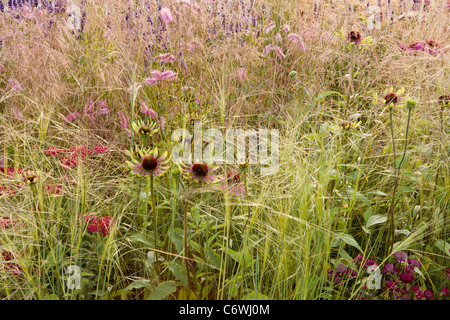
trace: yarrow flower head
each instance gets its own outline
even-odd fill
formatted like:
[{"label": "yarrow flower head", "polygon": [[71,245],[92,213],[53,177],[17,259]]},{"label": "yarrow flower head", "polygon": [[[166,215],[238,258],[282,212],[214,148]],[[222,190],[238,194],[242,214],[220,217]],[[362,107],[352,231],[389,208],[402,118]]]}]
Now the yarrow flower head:
[{"label": "yarrow flower head", "polygon": [[158,148],[155,148],[149,152],[140,150],[138,150],[138,158],[133,154],[128,153],[131,157],[132,160],[126,162],[132,171],[132,173],[142,177],[149,176],[152,174],[157,177],[162,175],[166,172],[169,167],[169,159],[167,155],[168,153],[167,151],[160,155]]},{"label": "yarrow flower head", "polygon": [[189,166],[187,165],[182,165],[183,167],[183,172],[186,178],[189,179],[193,180],[197,182],[210,183],[214,183],[218,181],[220,181],[219,180],[218,176],[214,175],[213,172],[218,168],[216,167],[211,167],[204,163],[193,163],[195,164]]}]

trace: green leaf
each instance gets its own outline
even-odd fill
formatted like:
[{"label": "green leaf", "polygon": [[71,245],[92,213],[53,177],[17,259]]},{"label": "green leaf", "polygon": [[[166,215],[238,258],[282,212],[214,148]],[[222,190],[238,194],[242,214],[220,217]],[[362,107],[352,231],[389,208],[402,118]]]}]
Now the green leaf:
[{"label": "green leaf", "polygon": [[366,193],[370,194],[374,194],[382,196],[388,196],[386,195],[388,194],[381,191],[378,190],[374,191],[370,191]]},{"label": "green leaf", "polygon": [[337,239],[338,239],[346,243],[347,244],[356,248],[362,253],[363,251],[362,249],[356,241],[351,235],[349,235],[342,233],[336,233],[334,238]]},{"label": "green leaf", "polygon": [[45,296],[44,299],[45,300],[59,300],[59,297],[55,294],[49,294]]},{"label": "green leaf", "polygon": [[408,186],[402,186],[397,192],[397,194],[406,193],[419,193],[416,190]]},{"label": "green leaf", "polygon": [[266,295],[262,294],[257,291],[251,291],[251,292],[245,295],[242,299],[243,300],[270,300],[270,298]]},{"label": "green leaf", "polygon": [[205,244],[205,250],[208,257],[208,262],[217,269],[220,270],[221,260],[221,259],[220,255],[215,252],[208,244]]},{"label": "green leaf", "polygon": [[148,300],[162,300],[168,296],[171,293],[175,292],[178,285],[176,282],[172,281],[167,281],[159,284],[157,288],[153,290],[153,292],[145,299]]},{"label": "green leaf", "polygon": [[182,229],[178,228],[173,228],[175,229],[171,229],[168,233],[168,236],[175,246],[177,251],[180,252],[183,250],[184,240],[184,232]]},{"label": "green leaf", "polygon": [[340,92],[334,91],[327,91],[325,92],[324,92],[318,95],[315,100],[320,100],[331,95],[335,95],[334,94],[341,96],[339,97],[344,97]]},{"label": "green leaf", "polygon": [[186,272],[184,268],[178,264],[174,262],[167,262],[169,269],[176,278],[180,281],[184,288],[188,291],[189,289],[188,278]]},{"label": "green leaf", "polygon": [[435,242],[435,246],[448,256],[450,256],[450,251],[449,253],[450,248],[450,244],[447,242],[443,240],[438,240]]},{"label": "green leaf", "polygon": [[150,280],[142,279],[138,280],[136,280],[134,281],[125,288],[127,289],[125,290],[130,291],[134,289],[139,289],[144,287],[147,288],[151,289],[152,288]]},{"label": "green leaf", "polygon": [[374,225],[383,223],[387,221],[387,217],[382,215],[372,215],[368,220],[365,227],[368,229],[369,228]]}]

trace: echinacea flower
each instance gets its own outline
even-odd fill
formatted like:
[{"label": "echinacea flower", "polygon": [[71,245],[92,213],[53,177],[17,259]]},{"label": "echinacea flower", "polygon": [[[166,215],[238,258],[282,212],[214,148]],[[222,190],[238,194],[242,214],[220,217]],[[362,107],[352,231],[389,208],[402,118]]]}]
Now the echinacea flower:
[{"label": "echinacea flower", "polygon": [[211,174],[218,168],[214,167],[209,167],[207,164],[203,163],[195,163],[192,165],[188,166],[184,165],[184,172],[187,178],[193,180],[197,182],[212,183],[219,181],[218,176]]},{"label": "echinacea flower", "polygon": [[394,90],[393,87],[388,88],[390,89],[384,91],[384,98],[382,102],[383,104],[388,105],[391,109],[395,106],[397,107],[401,107],[402,105],[401,106],[402,99],[400,99],[400,97],[405,91],[404,87],[403,86],[400,90],[399,88],[394,94]]},{"label": "echinacea flower", "polygon": [[438,104],[442,106],[450,106],[450,95],[442,95],[440,96],[439,96],[438,100]]},{"label": "echinacea flower", "polygon": [[227,177],[222,179],[223,183],[225,184],[221,186],[223,192],[228,191],[229,194],[240,195],[246,194],[245,193],[245,187],[241,181],[240,175],[238,173],[234,172],[228,172]]},{"label": "echinacea flower", "polygon": [[361,121],[357,122],[344,122],[340,124],[340,127],[345,130],[350,129],[356,129],[361,123]]},{"label": "echinacea flower", "polygon": [[152,135],[158,131],[158,128],[155,128],[156,123],[149,124],[142,122],[144,121],[138,120],[139,121],[135,122],[132,123],[132,127],[135,133],[143,136]]},{"label": "echinacea flower", "polygon": [[143,152],[142,150],[138,150],[139,160],[134,157],[132,157],[131,161],[126,162],[132,171],[132,173],[142,177],[145,177],[153,174],[158,177],[162,175],[166,172],[169,167],[169,160],[167,156],[167,151],[160,155],[158,149],[156,148],[148,152]]},{"label": "echinacea flower", "polygon": [[37,182],[41,180],[41,176],[39,171],[26,171],[23,175],[23,181],[27,184],[29,185],[33,185],[37,183]]},{"label": "echinacea flower", "polygon": [[354,43],[356,45],[360,45],[364,38],[361,35],[358,31],[350,31],[346,37],[346,38],[350,43]]}]

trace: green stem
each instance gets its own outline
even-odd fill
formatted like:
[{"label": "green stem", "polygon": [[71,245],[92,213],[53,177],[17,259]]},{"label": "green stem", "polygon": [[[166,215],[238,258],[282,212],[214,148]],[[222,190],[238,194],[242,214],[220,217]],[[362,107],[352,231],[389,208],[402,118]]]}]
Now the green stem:
[{"label": "green stem", "polygon": [[154,190],[154,177],[152,172],[149,176],[150,182],[151,195],[152,207],[152,212],[154,216],[153,218],[154,226],[154,236],[155,256],[155,264],[158,277],[158,279],[161,279],[159,263],[157,251],[157,212],[155,203]]}]

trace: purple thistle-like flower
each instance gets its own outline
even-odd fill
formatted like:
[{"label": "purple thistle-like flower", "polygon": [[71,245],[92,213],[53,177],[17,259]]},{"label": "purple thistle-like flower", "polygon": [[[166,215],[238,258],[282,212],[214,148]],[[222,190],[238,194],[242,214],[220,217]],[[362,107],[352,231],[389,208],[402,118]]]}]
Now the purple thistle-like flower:
[{"label": "purple thistle-like flower", "polygon": [[385,275],[390,273],[394,271],[394,264],[392,263],[389,263],[385,264],[385,265],[382,273],[385,274]]},{"label": "purple thistle-like flower", "polygon": [[386,281],[385,285],[387,285],[385,286],[391,290],[394,290],[396,287],[396,285],[394,281],[390,280],[388,281]]},{"label": "purple thistle-like flower", "polygon": [[447,278],[450,278],[450,268],[448,268],[444,271],[446,271]]},{"label": "purple thistle-like flower", "polygon": [[408,254],[406,254],[406,253],[402,251],[397,251],[399,252],[394,253],[394,259],[395,261],[406,262],[408,259]]},{"label": "purple thistle-like flower", "polygon": [[342,278],[340,277],[335,277],[333,281],[335,285],[341,284],[342,282]]},{"label": "purple thistle-like flower", "polygon": [[415,285],[411,287],[411,291],[414,292],[416,292],[420,290],[419,286],[417,285]]},{"label": "purple thistle-like flower", "polygon": [[433,298],[434,294],[433,291],[429,290],[425,290],[424,293],[423,293],[426,298],[429,299]]},{"label": "purple thistle-like flower", "polygon": [[444,287],[442,287],[442,296],[448,296],[446,295],[450,293],[450,290],[448,288]]},{"label": "purple thistle-like flower", "polygon": [[408,273],[401,273],[399,277],[402,282],[406,284],[411,282],[414,281],[415,277],[412,275]]},{"label": "purple thistle-like flower", "polygon": [[408,260],[408,264],[413,266],[414,267],[420,268],[421,267],[421,263],[418,261],[414,259],[410,260]]},{"label": "purple thistle-like flower", "polygon": [[335,270],[335,274],[346,274],[348,272],[348,268],[344,265],[343,264],[339,264],[336,268]]}]

